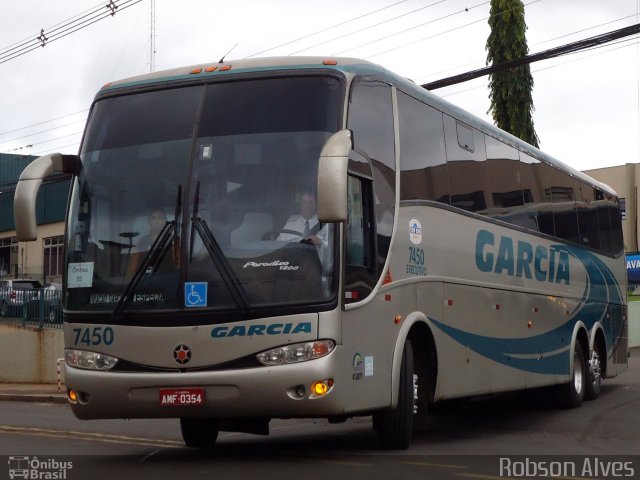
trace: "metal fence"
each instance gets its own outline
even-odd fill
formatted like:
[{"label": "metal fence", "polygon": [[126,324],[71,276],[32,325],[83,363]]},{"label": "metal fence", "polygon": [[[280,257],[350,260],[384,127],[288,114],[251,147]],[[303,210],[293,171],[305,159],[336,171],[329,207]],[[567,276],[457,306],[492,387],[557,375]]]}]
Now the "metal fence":
[{"label": "metal fence", "polygon": [[9,324],[42,328],[62,328],[62,320],[61,291],[47,288],[26,290],[18,301],[12,299],[7,295],[0,291],[1,304],[0,313],[0,322]]}]

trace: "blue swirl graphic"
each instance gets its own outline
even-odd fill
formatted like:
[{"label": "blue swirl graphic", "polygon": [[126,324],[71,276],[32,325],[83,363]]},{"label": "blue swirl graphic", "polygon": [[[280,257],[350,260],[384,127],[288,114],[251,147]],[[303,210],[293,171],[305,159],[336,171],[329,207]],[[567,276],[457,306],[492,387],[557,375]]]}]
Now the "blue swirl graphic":
[{"label": "blue swirl graphic", "polygon": [[555,245],[550,247],[557,252],[565,252],[582,263],[586,272],[586,282],[583,297],[577,308],[571,313],[567,321],[555,329],[539,335],[522,338],[498,338],[479,335],[455,328],[431,318],[431,322],[446,334],[464,346],[481,355],[497,362],[523,371],[548,374],[568,374],[570,363],[570,347],[573,328],[576,321],[581,320],[589,330],[599,321],[603,322],[609,353],[613,349],[623,327],[622,308],[614,308],[624,305],[622,293],[614,275],[604,262],[590,252],[575,246]]}]

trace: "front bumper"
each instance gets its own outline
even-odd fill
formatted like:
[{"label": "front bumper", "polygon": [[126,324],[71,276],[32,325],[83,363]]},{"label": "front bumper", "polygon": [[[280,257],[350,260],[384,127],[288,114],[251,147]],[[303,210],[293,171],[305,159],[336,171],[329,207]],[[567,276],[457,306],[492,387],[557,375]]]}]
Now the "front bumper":
[{"label": "front bumper", "polygon": [[[332,353],[320,359],[288,365],[219,371],[148,373],[104,372],[65,367],[67,387],[79,393],[79,402],[70,404],[74,414],[81,419],[121,418],[213,417],[222,418],[245,417],[306,417],[339,415],[345,413],[344,404],[348,382],[340,368],[341,346],[337,346]],[[205,404],[197,406],[160,406],[160,388],[203,387],[205,391]],[[326,395],[314,398],[309,388],[313,382],[332,378],[335,384]],[[304,388],[305,395],[299,397],[300,387]]]}]

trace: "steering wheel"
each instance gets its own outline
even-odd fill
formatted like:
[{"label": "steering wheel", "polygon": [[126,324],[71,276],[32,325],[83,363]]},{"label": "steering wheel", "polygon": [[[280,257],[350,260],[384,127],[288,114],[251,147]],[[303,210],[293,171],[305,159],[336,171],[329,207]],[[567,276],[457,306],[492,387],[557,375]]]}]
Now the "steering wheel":
[{"label": "steering wheel", "polygon": [[281,233],[287,234],[294,235],[303,239],[306,237],[303,233],[294,230],[288,229],[277,229],[268,232],[263,235],[263,240],[276,240],[278,235],[283,234]]}]

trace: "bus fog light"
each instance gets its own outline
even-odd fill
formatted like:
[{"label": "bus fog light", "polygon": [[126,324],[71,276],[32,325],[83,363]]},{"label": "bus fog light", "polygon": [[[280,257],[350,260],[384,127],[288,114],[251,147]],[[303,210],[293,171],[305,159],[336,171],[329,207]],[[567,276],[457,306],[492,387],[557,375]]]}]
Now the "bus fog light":
[{"label": "bus fog light", "polygon": [[327,380],[315,381],[311,386],[312,397],[320,397],[326,395],[330,391],[334,384],[333,379],[325,379]]},{"label": "bus fog light", "polygon": [[320,341],[307,342],[283,346],[260,353],[256,355],[257,360],[264,365],[278,365],[296,363],[320,358],[327,355],[332,352],[335,347],[335,342],[332,340],[318,340]]},{"label": "bus fog light", "polygon": [[68,401],[73,404],[79,404],[84,405],[88,403],[90,398],[88,394],[71,389],[67,389],[67,395]]},{"label": "bus fog light", "polygon": [[78,396],[76,391],[69,389],[68,392],[68,399],[71,403],[75,403],[74,404],[78,402]]},{"label": "bus fog light", "polygon": [[73,367],[83,369],[106,371],[110,370],[117,364],[118,359],[104,354],[80,350],[66,349],[65,352],[65,360],[67,365]]}]

